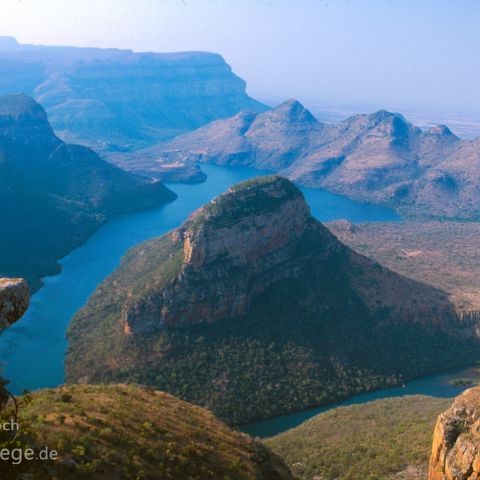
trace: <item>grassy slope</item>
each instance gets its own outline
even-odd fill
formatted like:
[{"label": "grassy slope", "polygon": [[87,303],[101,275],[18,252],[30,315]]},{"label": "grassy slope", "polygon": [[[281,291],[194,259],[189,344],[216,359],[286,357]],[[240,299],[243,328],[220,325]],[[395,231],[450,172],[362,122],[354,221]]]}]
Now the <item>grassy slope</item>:
[{"label": "grassy slope", "polygon": [[[58,389],[43,390],[32,395],[30,400],[22,399],[21,418],[37,446],[42,447],[46,446],[59,452],[59,459],[50,465],[41,464],[48,471],[36,474],[35,479],[63,480],[80,479],[110,480],[114,479],[209,480],[274,480],[291,479],[290,474],[281,460],[262,445],[243,434],[233,431],[207,411],[181,401],[165,393],[129,385],[103,386],[77,385]],[[11,471],[9,478],[17,478]]]},{"label": "grassy slope", "polygon": [[420,396],[385,399],[358,405],[337,408],[319,415],[307,421],[298,427],[266,440],[265,444],[285,459],[294,474],[302,480],[384,480],[390,478],[425,478],[434,427],[437,415],[451,405],[451,399],[442,399]]}]

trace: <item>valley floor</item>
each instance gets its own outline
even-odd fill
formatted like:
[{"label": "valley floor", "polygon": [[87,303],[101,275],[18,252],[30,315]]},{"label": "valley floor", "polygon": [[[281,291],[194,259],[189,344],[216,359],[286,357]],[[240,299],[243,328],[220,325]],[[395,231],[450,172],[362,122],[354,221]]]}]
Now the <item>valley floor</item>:
[{"label": "valley floor", "polygon": [[452,399],[441,399],[423,396],[409,396],[411,397],[384,399],[364,404],[338,408],[319,415],[296,428],[266,440],[265,443],[285,460],[295,476],[302,480],[413,480],[426,479],[433,432],[436,419],[439,414],[450,406]]},{"label": "valley floor", "polygon": [[480,310],[480,284],[478,280],[480,273],[480,223],[476,222],[465,223],[455,222],[429,222],[369,223],[357,225],[342,221],[328,223],[328,228],[342,241],[358,252],[364,254],[396,272],[422,282],[427,283],[448,293],[459,310]]}]

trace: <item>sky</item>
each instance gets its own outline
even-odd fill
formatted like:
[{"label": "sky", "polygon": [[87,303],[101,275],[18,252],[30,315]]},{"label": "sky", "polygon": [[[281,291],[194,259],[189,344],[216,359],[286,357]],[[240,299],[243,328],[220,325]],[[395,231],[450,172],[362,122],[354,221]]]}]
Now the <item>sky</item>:
[{"label": "sky", "polygon": [[235,72],[247,81],[250,94],[265,101],[295,98],[329,104],[359,105],[433,110],[471,114],[480,113],[480,1],[476,0],[1,0],[0,21],[0,35],[13,35],[22,43],[130,48],[136,51],[162,51],[202,50],[221,53]]}]

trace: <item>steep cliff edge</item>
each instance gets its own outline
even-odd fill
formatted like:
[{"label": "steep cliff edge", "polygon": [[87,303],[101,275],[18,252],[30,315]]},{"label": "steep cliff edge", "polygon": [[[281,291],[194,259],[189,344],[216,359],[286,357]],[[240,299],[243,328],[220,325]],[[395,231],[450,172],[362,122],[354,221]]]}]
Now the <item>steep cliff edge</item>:
[{"label": "steep cliff edge", "polygon": [[439,416],[435,427],[428,480],[476,480],[480,478],[480,388],[476,387],[468,390],[456,398],[452,406]]},{"label": "steep cliff edge", "polygon": [[474,322],[460,320],[444,292],[400,276],[349,249],[313,218],[299,189],[283,177],[269,175],[238,184],[196,212],[179,228],[164,236],[139,245],[128,253],[118,270],[103,283],[73,320],[68,333],[70,343],[66,364],[68,381],[133,381],[154,385],[195,403],[207,406],[227,421],[238,422],[279,414],[332,401],[359,392],[397,383],[418,375],[470,361],[478,356]]},{"label": "steep cliff edge", "polygon": [[217,119],[230,117],[243,109],[262,111],[267,108],[247,95],[245,81],[233,73],[231,68],[219,54],[205,52],[178,52],[172,53],[134,52],[130,50],[23,45],[10,38],[0,37],[0,95],[22,92],[34,97],[47,109],[54,130],[66,141],[85,144],[99,151],[128,151],[193,129]]},{"label": "steep cliff edge", "polygon": [[18,321],[28,308],[29,304],[29,288],[27,283],[24,279],[14,278],[16,279],[4,278],[0,278],[0,332],[16,321]]},{"label": "steep cliff edge", "polygon": [[57,261],[82,243],[108,219],[115,215],[157,206],[174,199],[175,195],[160,182],[148,180],[126,172],[104,161],[93,151],[83,146],[66,144],[55,135],[42,106],[26,95],[10,95],[0,97],[0,216],[1,220],[0,237],[0,276],[25,277],[34,291],[41,286],[40,277],[58,272],[59,266]]}]

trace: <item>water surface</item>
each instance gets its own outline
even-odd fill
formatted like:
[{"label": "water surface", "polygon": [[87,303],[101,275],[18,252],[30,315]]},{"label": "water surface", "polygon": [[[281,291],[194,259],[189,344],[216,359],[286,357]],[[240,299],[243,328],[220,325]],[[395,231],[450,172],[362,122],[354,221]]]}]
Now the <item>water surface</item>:
[{"label": "water surface", "polygon": [[273,436],[297,426],[316,415],[337,407],[364,403],[375,400],[391,397],[400,397],[410,395],[424,395],[442,398],[448,398],[456,396],[470,387],[468,386],[455,386],[450,383],[452,379],[467,378],[478,378],[478,372],[471,369],[462,369],[464,370],[454,372],[428,376],[409,382],[404,386],[385,389],[357,395],[341,402],[329,404],[325,406],[309,409],[303,411],[259,421],[244,425],[239,429],[255,437],[259,437],[263,438]]}]

